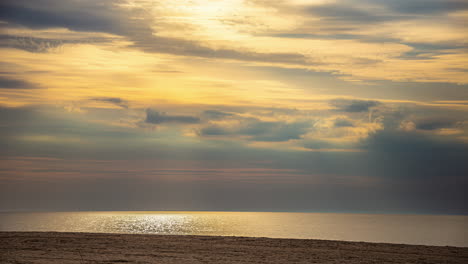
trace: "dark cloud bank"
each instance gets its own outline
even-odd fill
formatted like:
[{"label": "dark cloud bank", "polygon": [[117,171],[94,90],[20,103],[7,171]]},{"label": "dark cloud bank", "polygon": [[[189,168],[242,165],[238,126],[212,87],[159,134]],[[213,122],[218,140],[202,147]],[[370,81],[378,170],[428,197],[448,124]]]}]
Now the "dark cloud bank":
[{"label": "dark cloud bank", "polygon": [[[143,141],[149,134],[140,130],[110,127],[73,121],[73,114],[66,120],[46,115],[37,108],[0,108],[0,115],[5,129],[0,131],[0,154],[3,166],[16,157],[41,157],[58,158],[52,167],[43,168],[43,172],[64,173],[59,177],[39,179],[33,165],[28,172],[20,177],[11,173],[13,168],[1,170],[0,205],[1,210],[22,209],[49,210],[207,210],[336,211],[403,213],[437,213],[464,214],[468,213],[466,190],[468,186],[467,144],[447,137],[423,135],[416,132],[406,132],[391,128],[377,132],[361,142],[360,147],[365,152],[306,152],[252,148],[233,142],[219,142],[215,145],[203,143],[188,145],[167,141]],[[205,169],[205,173],[186,171],[183,181],[178,176],[161,174],[157,169],[168,165],[168,161],[181,161],[175,168],[182,169],[186,161],[194,162]],[[162,114],[154,110],[148,110],[146,119],[154,123],[194,123],[202,121],[192,116]],[[283,125],[273,123],[253,123],[238,130],[252,137],[272,137],[266,132]],[[240,169],[247,167],[279,171],[263,176],[241,173],[234,177],[227,177],[222,174],[210,173],[210,169]],[[59,138],[64,135],[83,138],[83,142],[22,141],[21,135],[45,135]],[[95,168],[91,164],[99,164],[105,161],[117,164],[124,160],[130,164],[126,170],[116,169],[111,164]],[[63,169],[57,171],[59,166],[89,159],[80,170]],[[293,174],[281,170],[295,170]],[[202,181],[196,177],[209,177]],[[295,138],[294,132],[287,137]]]}]

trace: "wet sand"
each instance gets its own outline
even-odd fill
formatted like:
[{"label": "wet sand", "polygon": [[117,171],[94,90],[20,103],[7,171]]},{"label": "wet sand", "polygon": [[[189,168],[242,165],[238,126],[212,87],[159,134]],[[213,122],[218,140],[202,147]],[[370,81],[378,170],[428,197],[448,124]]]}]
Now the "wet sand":
[{"label": "wet sand", "polygon": [[53,232],[0,232],[0,263],[74,263],[78,264],[91,263],[432,263],[436,264],[461,263],[468,263],[468,248],[424,246],[393,244],[297,239],[282,239],[238,237],[180,236],[124,234],[59,233]]}]

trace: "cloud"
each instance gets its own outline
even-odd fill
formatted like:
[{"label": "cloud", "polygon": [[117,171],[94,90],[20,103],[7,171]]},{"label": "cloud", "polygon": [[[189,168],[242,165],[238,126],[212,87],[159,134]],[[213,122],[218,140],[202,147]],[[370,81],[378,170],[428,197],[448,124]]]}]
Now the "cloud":
[{"label": "cloud", "polygon": [[72,39],[64,39],[42,38],[28,36],[10,35],[0,35],[0,48],[14,48],[24,50],[31,52],[43,53],[66,44],[72,44],[93,43],[106,42],[110,40],[110,38],[83,38],[71,40]]},{"label": "cloud", "polygon": [[0,20],[6,21],[11,24],[25,26],[34,29],[54,28],[61,27],[77,31],[107,32],[114,33],[121,33],[123,29],[119,28],[122,24],[120,20],[122,14],[121,9],[116,7],[116,1],[106,0],[97,2],[88,0],[82,1],[72,0],[72,1],[42,0],[31,1],[23,0],[14,1],[10,0],[0,1]]},{"label": "cloud", "polygon": [[[310,65],[310,59],[299,53],[265,53],[246,50],[240,50],[225,48],[213,48],[202,44],[196,41],[170,37],[158,36],[157,32],[153,31],[152,23],[154,18],[149,15],[145,7],[131,8],[123,8],[117,4],[121,3],[109,0],[103,1],[75,1],[41,0],[32,2],[26,1],[7,1],[0,3],[0,20],[34,29],[55,28],[65,28],[75,31],[102,32],[123,36],[133,41],[131,46],[147,52],[162,53],[209,58],[232,59],[236,60],[275,63],[285,63],[303,65]],[[16,43],[11,43],[7,45],[30,50],[44,50],[35,48],[28,48]],[[62,43],[48,40],[49,45],[58,45]],[[45,40],[34,39],[44,45]]]},{"label": "cloud", "polygon": [[158,36],[157,33],[155,35],[148,31],[148,34],[136,35],[129,36],[135,42],[131,46],[147,52],[154,53],[165,53],[177,55],[222,59],[228,59],[245,61],[269,63],[283,63],[295,65],[300,65],[304,66],[314,64],[320,64],[320,62],[312,60],[312,59],[302,54],[291,52],[278,52],[274,53],[262,52],[258,52],[247,50],[239,50],[227,48],[214,48],[206,46],[196,41],[187,40],[176,38]]},{"label": "cloud", "polygon": [[[19,25],[28,27],[32,29],[59,28],[65,28],[75,31],[100,32],[113,34],[125,37],[133,42],[130,46],[146,52],[155,53],[160,53],[207,58],[224,59],[269,63],[282,63],[305,66],[319,63],[302,54],[293,52],[259,52],[246,49],[240,50],[233,48],[214,48],[209,45],[205,45],[197,41],[174,37],[160,36],[153,28],[154,17],[150,16],[144,6],[129,8],[121,7],[121,2],[108,0],[98,3],[94,1],[76,1],[66,2],[55,0],[41,0],[37,2],[21,1],[10,1],[2,2],[1,6],[0,18],[10,23],[9,25]],[[10,36],[3,40],[3,47],[13,47],[35,52],[46,52],[49,48],[72,42],[77,43],[93,41],[107,41],[112,40],[104,38],[93,40],[72,41],[36,38],[26,38]],[[45,10],[44,6],[50,7]],[[154,5],[158,5],[155,1]]]},{"label": "cloud", "polygon": [[341,118],[337,118],[339,119],[336,119],[334,123],[334,127],[354,127],[354,126],[353,122],[347,119]]},{"label": "cloud", "polygon": [[117,97],[100,97],[98,98],[92,98],[91,100],[102,102],[105,102],[113,104],[121,107],[127,109],[128,107],[128,101]]},{"label": "cloud", "polygon": [[[375,9],[373,10],[367,6],[361,9],[353,7],[353,6],[345,3],[339,3],[330,4],[314,5],[307,8],[306,11],[309,13],[319,17],[323,20],[330,22],[345,23],[345,22],[354,24],[359,23],[375,23],[393,20],[401,19],[401,16],[390,15],[390,14],[385,12],[381,13],[379,9]],[[358,6],[360,5],[355,4],[354,6]]]},{"label": "cloud", "polygon": [[27,81],[9,78],[0,76],[0,89],[32,89],[39,88],[38,86],[34,84]]},{"label": "cloud", "polygon": [[18,36],[6,35],[0,35],[0,47],[7,48],[13,48],[25,50],[31,52],[48,52],[51,48],[55,48],[65,43],[60,40],[48,39],[29,37]]},{"label": "cloud", "polygon": [[463,0],[416,0],[412,1],[398,0],[387,1],[385,0],[353,0],[349,1],[344,0],[331,3],[317,4],[308,6],[304,9],[306,12],[322,18],[329,22],[346,22],[355,24],[370,23],[375,23],[391,21],[397,21],[419,19],[413,15],[424,15],[429,16],[442,15],[453,12],[459,12],[468,9],[468,3]]},{"label": "cloud", "polygon": [[302,135],[306,134],[308,127],[309,129],[310,124],[304,123],[289,123],[285,124],[280,124],[273,128],[273,130],[259,135],[255,135],[252,140],[259,141],[265,141],[276,142],[287,141],[295,139],[300,139]]},{"label": "cloud", "polygon": [[233,133],[219,126],[211,125],[206,127],[205,127],[200,130],[200,134],[203,136],[222,136],[231,134]]},{"label": "cloud", "polygon": [[[149,53],[161,53],[202,58],[243,61],[273,65],[279,67],[294,67],[323,72],[331,72],[346,76],[353,80],[374,80],[378,79],[422,81],[434,82],[441,81],[456,83],[465,83],[463,75],[452,73],[458,66],[448,70],[447,64],[453,65],[452,60],[438,55],[448,55],[445,50],[436,50],[432,52],[406,45],[412,42],[437,43],[441,42],[456,43],[459,49],[452,49],[450,55],[461,55],[463,51],[463,35],[460,26],[453,25],[453,33],[445,34],[448,28],[452,32],[450,23],[441,23],[437,40],[413,32],[426,32],[418,29],[427,26],[423,17],[397,12],[383,3],[375,4],[364,1],[346,1],[333,4],[296,5],[286,2],[272,6],[278,10],[279,19],[299,18],[296,25],[275,30],[278,21],[268,19],[252,25],[251,40],[246,39],[231,41],[227,33],[220,41],[213,41],[206,32],[200,36],[197,32],[211,29],[196,24],[196,19],[187,19],[182,22],[168,18],[173,10],[159,1],[145,2],[137,1],[133,6],[124,1],[61,1],[57,0],[19,1],[6,0],[1,3],[0,20],[5,21],[3,27],[10,29],[25,27],[33,29],[66,28],[74,32],[75,37],[86,32],[97,32],[108,33],[119,36],[127,41],[128,47]],[[17,48],[35,52],[46,52],[51,48],[70,42],[64,40],[44,38],[21,39],[7,38],[0,46]],[[328,39],[321,46],[313,44],[313,49],[305,48],[310,40],[296,40],[293,45],[286,44],[286,40],[277,38],[279,46],[272,49],[265,43],[264,36],[281,36]],[[385,22],[390,20],[404,23],[409,20],[418,22],[407,26],[408,30],[403,32],[397,27],[386,25],[382,30],[373,27],[380,21]],[[414,65],[409,62],[432,58],[436,65],[418,64]],[[225,25],[227,29],[240,34],[245,34],[234,25]],[[258,7],[253,10],[262,14],[271,8],[270,2],[268,7]],[[221,24],[231,18],[227,15],[226,19],[214,19]],[[330,41],[344,42],[337,45],[327,45]],[[112,38],[103,38],[95,41],[112,41]],[[239,3],[241,12],[248,6]],[[425,74],[427,68],[432,69],[432,74]],[[380,65],[369,71],[369,65]],[[189,6],[202,3],[185,3]],[[181,12],[189,18],[192,14]],[[365,52],[357,52],[353,50],[365,50]],[[259,3],[266,6],[265,0]],[[378,43],[389,43],[383,46]]]},{"label": "cloud", "polygon": [[270,141],[274,142],[287,141],[293,139],[300,139],[302,135],[306,133],[311,124],[306,122],[294,122],[290,123],[282,122],[266,122],[261,121],[257,122],[251,122],[247,124],[243,127],[238,130],[238,134],[252,136],[252,140],[259,141]]},{"label": "cloud", "polygon": [[217,120],[222,119],[224,118],[233,116],[235,114],[220,111],[216,110],[207,110],[203,111],[202,115],[208,118],[208,119]]},{"label": "cloud", "polygon": [[451,128],[455,126],[458,122],[455,120],[448,118],[427,118],[425,119],[418,120],[414,123],[416,124],[416,128],[422,130],[435,130],[445,128]]},{"label": "cloud", "polygon": [[337,146],[340,144],[333,143],[328,141],[317,139],[310,139],[303,142],[303,147],[310,149],[333,149],[342,148],[342,146]]},{"label": "cloud", "polygon": [[410,1],[400,0],[387,1],[383,0],[379,0],[377,1],[372,1],[372,3],[378,2],[389,8],[393,11],[402,14],[415,14],[428,15],[441,14],[460,11],[468,9],[468,2],[464,0],[414,0]]},{"label": "cloud", "polygon": [[149,107],[146,111],[146,117],[145,122],[147,123],[154,124],[171,123],[192,124],[200,123],[200,118],[192,116],[178,115],[167,115],[166,113],[162,113],[150,108]]},{"label": "cloud", "polygon": [[3,125],[0,131],[0,139],[6,139],[7,133],[14,130],[19,128],[22,124],[30,120],[36,119],[33,113],[33,109],[29,107],[16,107],[18,108],[0,106],[0,116]]},{"label": "cloud", "polygon": [[312,126],[311,122],[295,122],[273,121],[262,121],[255,118],[241,118],[238,123],[223,128],[220,124],[214,125],[208,125],[200,130],[200,136],[224,136],[229,135],[230,137],[243,138],[251,141],[272,142],[283,142],[295,139],[300,139],[308,130]]},{"label": "cloud", "polygon": [[378,162],[381,167],[380,175],[390,177],[408,177],[408,179],[423,178],[429,180],[434,177],[441,179],[448,177],[466,177],[468,174],[468,165],[466,162],[466,153],[468,153],[468,144],[462,141],[441,136],[425,135],[412,131],[382,130],[372,135],[362,142],[362,147],[370,152],[374,160],[371,162]]},{"label": "cloud", "polygon": [[346,22],[354,24],[373,23],[418,19],[413,15],[441,15],[452,12],[457,12],[468,9],[468,3],[463,0],[416,0],[412,1],[398,0],[387,1],[385,0],[370,1],[362,0],[354,0],[350,1],[338,1],[334,3],[319,4],[308,6],[304,11],[319,17],[323,20],[330,22]]},{"label": "cloud", "polygon": [[441,132],[436,130],[445,129],[453,129],[459,132],[465,130],[464,125],[463,125],[466,119],[466,110],[462,108],[460,109],[441,108],[440,106],[420,105],[411,103],[391,104],[386,104],[382,103],[374,109],[373,108],[371,121],[374,122],[381,123],[386,131],[395,130],[395,131],[404,130],[408,131],[419,130],[419,132],[434,134]]},{"label": "cloud", "polygon": [[[163,130],[147,133],[138,128],[117,128],[108,124],[100,125],[86,119],[83,113],[62,113],[56,109],[0,107],[0,118],[5,129],[0,129],[0,179],[0,208],[25,208],[51,210],[77,208],[84,210],[112,208],[116,210],[162,210],[167,208],[185,210],[247,210],[265,209],[272,210],[339,210],[397,213],[467,213],[466,196],[468,168],[466,162],[467,144],[452,138],[433,136],[416,131],[409,133],[396,130],[380,130],[355,145],[342,144],[341,148],[362,148],[363,152],[315,152],[286,150],[282,148],[265,149],[239,144],[239,137],[254,141],[255,136],[272,136],[285,127],[289,127],[288,137],[297,137],[302,126],[299,122],[292,123],[235,117],[240,123],[237,127],[220,126],[232,118],[215,123],[230,133],[237,132],[214,144],[209,138],[198,138],[188,145],[182,144],[186,139],[172,130],[165,134]],[[340,144],[320,139],[305,139],[309,147],[315,149],[337,148]],[[48,140],[24,140],[26,135],[32,138],[48,135]],[[59,141],[68,137],[76,137],[82,141]],[[28,161],[18,157],[43,157]],[[130,111],[112,109],[107,111],[125,113]],[[90,193],[89,197],[83,199],[83,192]],[[97,112],[89,112],[89,116],[95,117]],[[337,114],[332,111],[319,114]],[[243,135],[239,134],[241,128],[245,128]],[[54,158],[47,162],[44,157]],[[122,193],[130,194],[122,198]],[[188,194],[181,198],[180,193]]]},{"label": "cloud", "polygon": [[338,99],[330,101],[331,105],[335,107],[337,111],[348,112],[368,112],[370,108],[374,107],[380,104],[378,101],[368,100],[353,100]]}]

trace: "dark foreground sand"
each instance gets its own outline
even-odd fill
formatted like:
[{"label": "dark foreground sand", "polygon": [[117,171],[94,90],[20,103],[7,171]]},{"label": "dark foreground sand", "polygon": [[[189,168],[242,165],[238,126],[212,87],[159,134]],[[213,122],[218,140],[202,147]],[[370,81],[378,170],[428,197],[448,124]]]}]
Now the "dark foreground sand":
[{"label": "dark foreground sand", "polygon": [[439,264],[452,263],[468,263],[468,248],[421,246],[316,240],[284,239],[233,237],[185,236],[140,235],[116,234],[62,233],[44,232],[0,232],[0,263],[161,263],[435,263]]}]

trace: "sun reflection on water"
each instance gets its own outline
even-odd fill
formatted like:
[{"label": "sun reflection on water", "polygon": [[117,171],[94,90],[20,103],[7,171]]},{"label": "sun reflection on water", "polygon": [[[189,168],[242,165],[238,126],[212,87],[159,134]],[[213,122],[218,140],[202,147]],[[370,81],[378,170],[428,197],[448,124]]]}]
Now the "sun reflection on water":
[{"label": "sun reflection on water", "polygon": [[468,216],[416,215],[376,215],[354,214],[308,213],[270,213],[248,212],[57,212],[55,213],[0,213],[0,231],[47,231],[70,232],[123,233],[179,235],[249,236],[254,237],[300,238],[377,242],[436,245],[468,246]]}]

